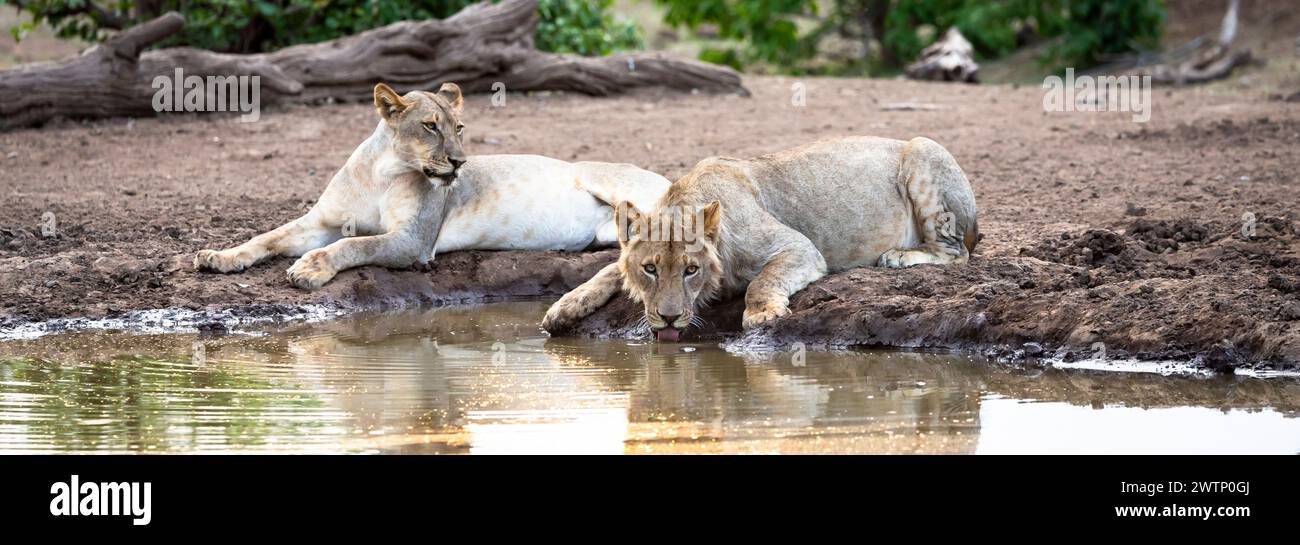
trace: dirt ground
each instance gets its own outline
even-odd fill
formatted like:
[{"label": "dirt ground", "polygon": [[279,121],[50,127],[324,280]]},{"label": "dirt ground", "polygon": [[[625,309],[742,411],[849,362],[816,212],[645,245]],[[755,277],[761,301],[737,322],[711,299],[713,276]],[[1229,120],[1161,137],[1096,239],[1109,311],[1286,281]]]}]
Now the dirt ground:
[{"label": "dirt ground", "polygon": [[[752,98],[650,92],[606,100],[568,95],[510,95],[504,107],[493,107],[486,95],[468,98],[466,116],[469,153],[536,153],[565,159],[630,162],[674,178],[708,155],[754,156],[822,138],[859,134],[904,138],[925,135],[949,148],[975,187],[984,238],[969,265],[901,270],[859,269],[825,278],[795,296],[790,317],[731,341],[749,344],[804,342],[827,344],[977,349],[1001,356],[1088,357],[1104,345],[1108,357],[1192,360],[1221,370],[1235,366],[1296,366],[1300,361],[1300,105],[1234,85],[1156,90],[1150,123],[1134,123],[1128,113],[1043,113],[1041,88],[918,83],[903,81],[746,77]],[[449,253],[421,270],[392,271],[370,267],[344,273],[316,293],[296,290],[283,277],[291,259],[276,259],[239,275],[199,274],[190,269],[194,251],[234,245],[303,213],[355,146],[370,133],[378,119],[365,103],[267,109],[256,124],[215,116],[63,123],[0,135],[0,330],[51,319],[132,316],[134,310],[175,308],[240,315],[279,315],[310,305],[347,309],[464,301],[490,296],[558,295],[585,279],[616,254]],[[578,329],[580,334],[623,335],[636,308],[617,301]],[[723,304],[712,313],[713,327],[696,335],[736,332],[737,306]],[[883,106],[901,101],[935,105],[934,110],[888,111]],[[806,106],[791,105],[794,83],[806,85]],[[1255,215],[1253,236],[1243,237],[1243,214]],[[1295,71],[1300,62],[1294,57],[1277,61]],[[53,217],[53,236],[42,236]]]}]

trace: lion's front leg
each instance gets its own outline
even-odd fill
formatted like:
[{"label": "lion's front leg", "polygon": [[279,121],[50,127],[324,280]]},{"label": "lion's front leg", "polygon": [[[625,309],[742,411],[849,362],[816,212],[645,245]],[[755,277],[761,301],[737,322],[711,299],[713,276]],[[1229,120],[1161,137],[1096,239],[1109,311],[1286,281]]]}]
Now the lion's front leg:
[{"label": "lion's front leg", "polygon": [[745,292],[745,308],[742,320],[743,328],[748,329],[759,326],[789,313],[788,305],[789,297],[826,274],[826,266],[824,258],[808,240],[803,243],[778,253],[766,263],[758,275],[750,283]]},{"label": "lion's front leg", "polygon": [[591,314],[605,304],[620,290],[621,278],[617,262],[608,265],[590,279],[565,295],[549,308],[542,322],[542,328],[552,334],[557,334],[572,327],[580,320]]},{"label": "lion's front leg", "polygon": [[422,177],[413,176],[393,181],[380,206],[382,228],[386,231],[379,235],[344,238],[326,246],[306,253],[286,271],[291,284],[304,289],[319,288],[343,270],[365,265],[374,265],[393,268],[406,268],[429,257],[437,240],[447,199],[444,190],[431,206],[427,198],[431,185]]},{"label": "lion's front leg", "polygon": [[281,255],[297,256],[330,243],[340,237],[341,233],[334,232],[323,225],[309,214],[270,231],[257,236],[238,246],[221,251],[205,249],[198,252],[194,260],[195,270],[226,273],[240,272],[270,257]]},{"label": "lion's front leg", "polygon": [[323,248],[307,252],[287,270],[288,279],[294,286],[309,290],[319,288],[343,270],[365,265],[375,265],[394,268],[408,267],[420,260],[421,246],[414,234],[403,231],[380,235],[345,238]]}]

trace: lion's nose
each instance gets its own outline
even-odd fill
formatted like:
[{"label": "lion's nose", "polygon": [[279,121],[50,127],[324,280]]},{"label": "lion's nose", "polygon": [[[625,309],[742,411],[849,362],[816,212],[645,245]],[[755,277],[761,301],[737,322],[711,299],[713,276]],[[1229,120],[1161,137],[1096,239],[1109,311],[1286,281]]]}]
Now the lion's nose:
[{"label": "lion's nose", "polygon": [[666,315],[661,313],[660,318],[669,326],[673,326],[681,315],[680,314],[676,315]]},{"label": "lion's nose", "polygon": [[449,157],[448,160],[452,165],[454,169],[459,169],[467,160],[463,157],[457,158],[453,157]]}]

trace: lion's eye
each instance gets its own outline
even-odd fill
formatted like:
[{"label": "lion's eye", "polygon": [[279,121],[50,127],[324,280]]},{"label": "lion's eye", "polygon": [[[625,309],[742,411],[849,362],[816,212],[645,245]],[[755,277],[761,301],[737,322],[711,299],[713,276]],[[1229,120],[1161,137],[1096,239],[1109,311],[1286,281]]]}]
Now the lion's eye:
[{"label": "lion's eye", "polygon": [[657,270],[656,266],[652,264],[647,264],[642,267],[645,273],[652,276],[656,274]]},{"label": "lion's eye", "polygon": [[465,127],[464,125],[460,125],[456,127],[457,135],[463,135],[463,134]]},{"label": "lion's eye", "polygon": [[439,134],[439,129],[435,123],[424,123],[423,126],[426,130],[434,134]]},{"label": "lion's eye", "polygon": [[685,270],[685,275],[690,276],[696,274],[698,271],[698,267],[694,265],[689,265]]}]

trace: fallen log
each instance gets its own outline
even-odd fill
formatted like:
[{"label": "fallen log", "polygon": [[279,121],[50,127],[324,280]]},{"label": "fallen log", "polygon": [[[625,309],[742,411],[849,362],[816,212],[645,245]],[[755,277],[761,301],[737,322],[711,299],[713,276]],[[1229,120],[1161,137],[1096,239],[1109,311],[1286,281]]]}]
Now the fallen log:
[{"label": "fallen log", "polygon": [[[88,118],[156,115],[154,78],[172,78],[178,68],[186,74],[208,76],[261,76],[260,104],[286,101],[369,100],[375,83],[383,81],[398,90],[435,89],[444,82],[457,82],[466,92],[496,90],[499,82],[508,91],[571,91],[600,97],[642,87],[663,87],[676,90],[749,95],[737,73],[729,68],[655,54],[629,54],[598,58],[575,57],[537,51],[533,39],[539,20],[536,0],[505,0],[475,4],[444,20],[405,21],[327,42],[299,45],[272,52],[246,55],[220,53],[185,47],[143,51],[181,29],[185,19],[175,11],[127,30],[75,57],[58,62],[30,65],[0,72],[0,129],[38,125],[57,117]],[[211,88],[206,88],[203,104],[218,104]]]},{"label": "fallen log", "polygon": [[941,39],[922,50],[919,59],[905,68],[905,73],[909,78],[921,80],[950,81],[977,83],[979,67],[973,57],[973,46],[955,26],[949,28]]},{"label": "fallen log", "polygon": [[1149,67],[1141,71],[1139,75],[1149,75],[1154,83],[1178,85],[1196,84],[1226,78],[1235,68],[1249,64],[1254,60],[1250,49],[1234,50],[1232,45],[1237,35],[1239,25],[1238,20],[1239,0],[1229,0],[1229,4],[1221,24],[1219,38],[1206,44],[1204,40],[1197,39],[1197,45],[1189,59],[1181,62],[1167,62]]},{"label": "fallen log", "polygon": [[1247,65],[1253,61],[1251,50],[1233,51],[1226,47],[1216,46],[1197,55],[1196,59],[1177,65],[1157,65],[1146,71],[1146,75],[1151,75],[1153,83],[1179,85],[1198,84],[1225,78],[1237,67]]}]

